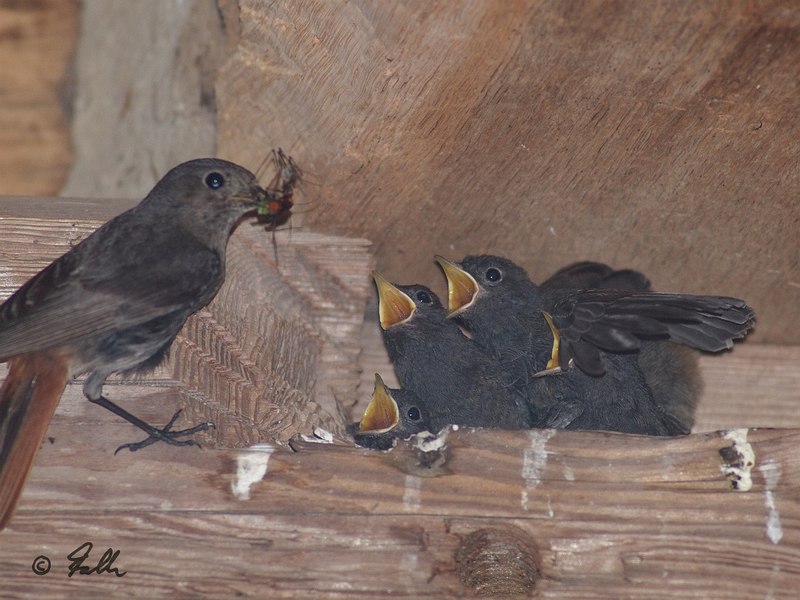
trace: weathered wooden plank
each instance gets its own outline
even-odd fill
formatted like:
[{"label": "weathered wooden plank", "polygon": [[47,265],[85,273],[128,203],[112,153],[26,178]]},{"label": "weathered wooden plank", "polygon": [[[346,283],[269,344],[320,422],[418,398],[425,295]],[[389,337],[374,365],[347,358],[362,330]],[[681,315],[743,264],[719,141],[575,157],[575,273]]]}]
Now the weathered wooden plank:
[{"label": "weathered wooden plank", "polygon": [[800,74],[800,15],[783,1],[566,3],[557,1],[434,3],[423,0],[403,3],[243,0],[240,5],[240,38],[217,81],[219,151],[249,165],[262,157],[264,140],[279,140],[314,174],[319,186],[306,188],[314,209],[304,217],[314,229],[375,239],[379,269],[391,279],[428,284],[439,292],[445,283],[431,256],[437,253],[453,258],[486,251],[515,258],[537,281],[575,260],[598,260],[644,271],[661,290],[733,295],[748,299],[760,314],[755,340],[792,345],[800,338],[800,274],[797,239],[800,181],[796,176],[800,134],[796,83]]},{"label": "weathered wooden plank", "polygon": [[[472,596],[459,580],[452,556],[467,533],[486,528],[511,528],[536,536],[541,530],[539,523],[521,520],[499,523],[490,519],[449,519],[415,515],[359,516],[313,514],[301,516],[142,513],[113,515],[62,515],[44,523],[37,517],[19,517],[10,541],[15,551],[0,558],[6,597],[62,597],[66,593],[112,597],[175,597],[348,598],[352,597],[433,598]],[[545,598],[794,598],[797,588],[796,553],[739,541],[732,551],[722,539],[712,553],[699,539],[705,536],[703,529],[673,535],[666,527],[664,533],[654,534],[561,537],[541,553],[543,567],[533,595]],[[128,572],[122,579],[109,574],[67,577],[67,554],[86,541],[94,541],[92,556],[96,562],[106,547],[121,551],[113,566]],[[47,576],[35,577],[30,572],[35,556],[49,556],[52,568]]]},{"label": "weathered wooden plank", "polygon": [[[175,513],[169,516],[135,512],[112,517],[75,515],[52,521],[48,528],[59,533],[48,535],[38,518],[18,520],[19,533],[14,541],[23,540],[13,555],[0,558],[0,572],[12,575],[4,580],[4,592],[22,596],[33,592],[38,598],[59,597],[71,589],[85,597],[86,592],[103,593],[116,597],[228,598],[236,596],[282,598],[318,598],[377,597],[384,594],[404,598],[448,596],[463,591],[454,573],[433,574],[438,561],[446,561],[458,541],[454,534],[447,534],[442,519],[393,516],[384,518],[331,515],[310,515],[276,518],[270,515],[247,515]],[[68,562],[64,557],[84,540],[89,530],[100,555],[108,546],[121,551],[114,565],[128,572],[123,578],[106,575],[66,578]],[[51,557],[52,571],[45,577],[33,578],[30,565],[39,554]]]},{"label": "weathered wooden plank", "polygon": [[778,346],[746,343],[735,345],[734,351],[716,356],[702,356],[699,364],[705,386],[702,398],[697,410],[697,420],[694,431],[706,431],[723,428],[750,426],[759,427],[800,427],[800,346]]},{"label": "weathered wooden plank", "polygon": [[344,425],[339,406],[354,403],[360,378],[358,359],[361,329],[372,263],[368,241],[321,235],[305,232],[280,233],[272,247],[269,236],[260,228],[243,224],[229,243],[226,282],[213,302],[188,321],[170,356],[173,377],[188,384],[184,392],[192,399],[190,413],[197,419],[209,419],[218,424],[218,442],[224,446],[247,445],[262,440],[286,440],[299,433],[310,433],[317,425],[342,434]]},{"label": "weathered wooden plank", "polygon": [[2,178],[0,189],[3,194],[56,194],[66,179],[72,159],[69,120],[75,83],[71,76],[72,61],[79,34],[79,3],[74,0],[39,0],[35,2],[3,2],[0,6],[0,71],[3,75],[0,86],[0,171]]},{"label": "weathered wooden plank", "polygon": [[[667,598],[792,597],[800,580],[800,456],[796,453],[800,430],[750,430],[742,433],[754,453],[750,491],[734,491],[722,470],[727,461],[719,453],[734,443],[716,432],[669,440],[604,433],[460,431],[449,434],[444,469],[421,468],[407,446],[384,454],[343,446],[300,444],[298,453],[278,446],[269,457],[263,479],[252,484],[249,500],[237,499],[232,490],[241,456],[267,457],[264,452],[154,447],[136,454],[111,455],[111,448],[136,436],[132,428],[81,399],[77,385],[70,385],[45,443],[15,519],[0,538],[3,547],[15,549],[0,558],[5,590],[20,593],[32,584],[39,597],[55,597],[68,589],[142,597],[165,594],[191,595],[334,598],[351,596],[441,597],[468,593],[458,578],[465,566],[453,557],[468,535],[483,530],[514,532],[534,548],[540,574],[533,590],[543,597],[592,598]],[[67,578],[65,555],[85,541],[93,541],[99,555],[107,546],[121,551],[116,565],[130,573],[120,580],[106,574]],[[172,413],[168,380],[153,388],[109,387],[112,398],[124,392],[131,408],[154,420]],[[40,554],[50,556],[54,569],[48,576],[31,579],[31,562]]]}]

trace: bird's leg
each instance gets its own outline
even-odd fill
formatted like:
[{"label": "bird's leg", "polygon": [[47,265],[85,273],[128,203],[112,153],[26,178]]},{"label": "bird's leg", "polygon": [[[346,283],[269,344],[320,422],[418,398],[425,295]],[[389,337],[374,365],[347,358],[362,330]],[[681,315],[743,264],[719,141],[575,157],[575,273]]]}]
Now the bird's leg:
[{"label": "bird's leg", "polygon": [[89,401],[105,408],[147,433],[149,437],[139,442],[124,444],[117,448],[115,454],[126,448],[132,451],[136,451],[159,441],[178,446],[201,445],[196,441],[192,439],[178,440],[177,437],[188,436],[214,427],[213,423],[207,422],[183,430],[173,431],[171,428],[182,411],[178,410],[164,427],[160,429],[153,427],[101,395],[93,399],[88,393],[86,396]]},{"label": "bird's leg", "polygon": [[[547,376],[562,374],[567,372],[560,366],[545,369],[537,372],[532,375],[533,378],[537,378]],[[569,364],[570,368],[574,363],[571,358]]]}]

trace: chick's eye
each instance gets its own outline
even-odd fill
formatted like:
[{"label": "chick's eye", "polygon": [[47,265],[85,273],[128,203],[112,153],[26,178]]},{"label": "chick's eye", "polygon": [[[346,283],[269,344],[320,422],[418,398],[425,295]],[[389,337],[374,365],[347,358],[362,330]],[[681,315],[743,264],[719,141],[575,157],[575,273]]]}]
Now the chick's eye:
[{"label": "chick's eye", "polygon": [[208,187],[212,189],[219,189],[224,185],[225,181],[224,176],[217,172],[213,172],[206,175],[205,182]]},{"label": "chick's eye", "polygon": [[502,273],[496,268],[488,268],[485,274],[486,280],[491,283],[499,283],[502,279]]},{"label": "chick's eye", "polygon": [[413,406],[408,409],[407,414],[408,418],[412,421],[418,421],[421,419],[421,415],[420,411],[417,407]]},{"label": "chick's eye", "polygon": [[416,297],[419,302],[425,304],[430,304],[432,301],[430,294],[425,291],[419,291],[416,293]]}]

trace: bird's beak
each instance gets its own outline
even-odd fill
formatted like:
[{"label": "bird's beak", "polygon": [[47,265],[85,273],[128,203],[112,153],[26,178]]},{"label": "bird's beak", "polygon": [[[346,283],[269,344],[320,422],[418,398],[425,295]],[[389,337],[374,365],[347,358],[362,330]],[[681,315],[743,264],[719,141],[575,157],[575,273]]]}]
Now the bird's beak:
[{"label": "bird's beak", "polygon": [[229,200],[234,203],[246,205],[251,208],[261,210],[261,207],[265,205],[272,199],[266,190],[256,185],[255,185],[246,192],[230,195]]},{"label": "bird's beak", "polygon": [[373,272],[373,278],[375,282],[379,296],[379,317],[381,326],[383,330],[387,330],[410,319],[413,314],[416,307],[412,299],[406,294],[392,284],[377,272]]},{"label": "bird's beak", "polygon": [[476,280],[467,272],[462,269],[455,263],[437,255],[435,258],[442,268],[447,279],[448,287],[448,318],[455,316],[470,307],[474,302],[479,292],[480,288]]},{"label": "bird's beak", "polygon": [[534,373],[532,377],[540,377],[564,372],[569,368],[570,363],[567,364],[566,368],[562,368],[560,361],[561,348],[560,343],[560,333],[551,314],[543,310],[542,315],[549,327],[553,336],[553,345],[551,351],[551,355],[546,365],[544,370]]},{"label": "bird's beak", "polygon": [[377,434],[389,431],[399,424],[399,410],[396,403],[380,376],[376,372],[374,390],[370,401],[359,424],[357,434]]}]

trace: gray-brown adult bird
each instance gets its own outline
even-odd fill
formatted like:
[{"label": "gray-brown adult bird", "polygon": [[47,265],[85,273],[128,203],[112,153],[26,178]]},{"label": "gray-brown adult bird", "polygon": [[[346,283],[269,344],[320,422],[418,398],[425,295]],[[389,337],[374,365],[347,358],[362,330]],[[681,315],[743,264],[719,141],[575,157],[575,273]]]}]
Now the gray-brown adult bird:
[{"label": "gray-brown adult bird", "polygon": [[211,302],[224,280],[226,247],[230,234],[241,218],[274,199],[258,183],[254,174],[236,164],[216,159],[198,159],[179,165],[166,174],[139,205],[111,220],[27,282],[0,307],[0,361],[9,361],[9,373],[0,391],[0,530],[8,523],[66,382],[78,375],[88,373],[83,389],[86,398],[129,421],[149,435],[144,441],[120,447],[135,451],[158,440],[177,445],[193,444],[192,439],[176,439],[209,427],[208,423],[177,432],[170,429],[177,415],[160,430],[138,419],[103,396],[103,384],[110,374],[134,375],[154,368],[162,359],[189,315]]}]

